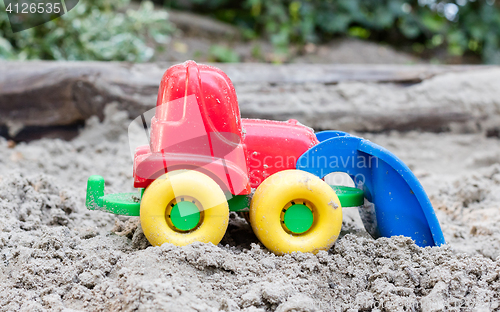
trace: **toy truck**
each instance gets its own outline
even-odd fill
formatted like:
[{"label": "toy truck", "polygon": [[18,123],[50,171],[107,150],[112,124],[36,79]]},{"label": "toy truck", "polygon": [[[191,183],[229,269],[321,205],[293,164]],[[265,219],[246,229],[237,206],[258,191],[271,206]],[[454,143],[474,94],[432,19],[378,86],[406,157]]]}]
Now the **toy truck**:
[{"label": "toy truck", "polygon": [[[406,165],[390,152],[367,140],[339,131],[325,131],[317,133],[293,119],[286,122],[241,118],[235,90],[228,76],[218,68],[189,61],[169,68],[161,80],[155,111],[148,134],[150,143],[136,148],[133,167],[134,187],[140,190],[136,193],[104,194],[104,177],[93,175],[88,180],[86,205],[89,210],[102,210],[117,214],[140,217],[141,226],[147,239],[154,246],[169,243],[180,246],[198,242],[218,244],[227,230],[230,211],[247,213],[249,222],[258,239],[270,250],[278,255],[294,252],[315,252],[329,249],[339,236],[342,223],[342,207],[358,207],[366,227],[372,235],[388,237],[398,235],[410,236],[419,246],[432,246],[445,244],[441,229],[428,197],[417,179]],[[352,177],[356,187],[334,186],[326,184],[324,177],[333,172],[343,172]]]}]

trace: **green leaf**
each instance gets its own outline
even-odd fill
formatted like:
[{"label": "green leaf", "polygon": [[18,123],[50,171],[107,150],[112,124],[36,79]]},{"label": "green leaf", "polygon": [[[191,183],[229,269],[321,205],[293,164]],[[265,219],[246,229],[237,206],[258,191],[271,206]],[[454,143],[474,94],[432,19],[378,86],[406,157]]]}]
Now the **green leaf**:
[{"label": "green leaf", "polygon": [[442,17],[435,13],[434,13],[429,12],[424,14],[421,18],[421,23],[429,30],[433,32],[437,32],[442,31],[446,23],[446,18]]},{"label": "green leaf", "polygon": [[421,31],[419,26],[414,22],[412,20],[405,18],[407,19],[402,19],[399,24],[399,28],[402,33],[408,38],[413,39],[411,38],[415,38],[420,35]]},{"label": "green leaf", "polygon": [[363,39],[367,39],[370,35],[370,31],[364,28],[360,27],[351,27],[348,32],[350,36],[355,37],[357,37]]},{"label": "green leaf", "polygon": [[219,45],[214,45],[210,47],[210,56],[214,61],[221,62],[231,63],[234,62],[239,62],[240,60],[239,55],[233,50],[232,49],[225,46]]}]

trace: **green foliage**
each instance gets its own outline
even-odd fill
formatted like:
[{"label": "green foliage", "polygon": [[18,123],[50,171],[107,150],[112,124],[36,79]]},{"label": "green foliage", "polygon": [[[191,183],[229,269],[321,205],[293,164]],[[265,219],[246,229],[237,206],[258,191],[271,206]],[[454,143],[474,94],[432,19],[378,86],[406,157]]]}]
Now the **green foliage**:
[{"label": "green foliage", "polygon": [[219,45],[211,45],[209,53],[210,53],[210,57],[213,61],[218,62],[232,63],[241,61],[240,60],[239,55],[234,51],[232,49],[225,46]]},{"label": "green foliage", "polygon": [[322,42],[337,36],[352,36],[360,38],[387,42],[394,45],[411,46],[417,54],[437,48],[446,48],[450,55],[476,54],[481,57],[485,63],[500,63],[500,5],[493,0],[441,0],[319,0],[248,0],[237,2],[222,0],[215,1],[205,0],[184,0],[183,3],[189,2],[192,9],[205,13],[209,11],[217,18],[240,26],[244,29],[244,34],[250,38],[260,34],[268,37],[278,50],[286,51],[290,44],[300,44]]},{"label": "green foliage", "polygon": [[146,43],[151,42],[162,44],[167,43],[174,28],[168,21],[167,13],[162,10],[154,10],[153,4],[148,1],[142,2],[139,10],[123,9],[129,4],[129,0],[86,0],[80,2],[76,7],[63,16],[39,26],[16,33],[12,33],[8,20],[7,14],[0,14],[0,58],[9,59],[88,60],[108,60],[140,62],[150,60],[155,51]]}]

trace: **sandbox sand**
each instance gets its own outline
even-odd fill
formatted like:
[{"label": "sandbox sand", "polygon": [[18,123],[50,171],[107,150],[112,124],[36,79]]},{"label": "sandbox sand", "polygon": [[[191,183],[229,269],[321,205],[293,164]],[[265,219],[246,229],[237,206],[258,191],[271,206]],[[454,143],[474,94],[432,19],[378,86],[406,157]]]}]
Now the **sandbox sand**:
[{"label": "sandbox sand", "polygon": [[93,117],[78,138],[70,142],[46,139],[11,146],[0,137],[0,311],[114,311],[118,310],[213,311],[469,311],[500,311],[500,140],[480,134],[417,133],[364,134],[367,138],[391,150],[410,166],[421,181],[431,198],[448,243],[445,247],[419,248],[408,238],[400,237],[372,239],[363,228],[356,210],[345,208],[342,236],[328,252],[275,256],[259,243],[245,220],[232,213],[227,234],[218,246],[198,243],[183,248],[167,244],[152,248],[145,239],[136,218],[121,217],[97,211],[87,211],[84,205],[87,177],[92,174],[102,174],[106,180],[106,192],[132,191],[132,166],[127,137],[128,115],[108,107],[108,116],[102,124]]}]

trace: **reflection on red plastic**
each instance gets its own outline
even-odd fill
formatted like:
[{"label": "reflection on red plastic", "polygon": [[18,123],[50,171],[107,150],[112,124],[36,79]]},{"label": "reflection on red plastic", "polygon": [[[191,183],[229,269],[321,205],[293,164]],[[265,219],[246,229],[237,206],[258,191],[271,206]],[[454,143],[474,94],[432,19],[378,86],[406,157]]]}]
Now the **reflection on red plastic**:
[{"label": "reflection on red plastic", "polygon": [[256,188],[269,176],[280,171],[290,169],[295,169],[297,160],[300,156],[310,148],[318,143],[318,141],[312,129],[297,123],[297,121],[292,119],[286,122],[273,121],[269,120],[243,119],[243,126],[246,132],[244,140],[244,144],[246,145],[250,183],[252,188]]},{"label": "reflection on red plastic", "polygon": [[281,170],[294,169],[298,157],[311,147],[318,143],[312,129],[299,124],[294,119],[286,122],[245,119],[241,120],[235,90],[229,78],[219,69],[205,65],[199,65],[192,61],[170,67],[165,73],[160,84],[155,115],[152,119],[150,145],[137,147],[134,159],[134,187],[145,188],[156,178],[166,172],[179,169],[191,169],[200,171],[212,177],[226,191],[236,195],[250,194],[251,188],[256,188],[265,178]]}]

